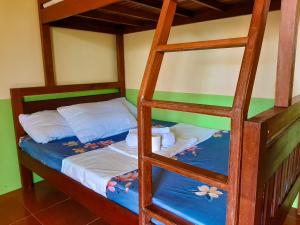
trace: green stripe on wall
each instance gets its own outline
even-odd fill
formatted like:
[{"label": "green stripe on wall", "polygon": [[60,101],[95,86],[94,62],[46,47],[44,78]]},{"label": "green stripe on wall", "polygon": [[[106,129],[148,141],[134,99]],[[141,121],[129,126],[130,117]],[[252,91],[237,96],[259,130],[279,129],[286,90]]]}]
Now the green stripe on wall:
[{"label": "green stripe on wall", "polygon": [[28,96],[24,97],[24,101],[26,102],[30,102],[37,101],[46,100],[59,99],[76,97],[87,96],[99,95],[108,94],[118,93],[119,91],[119,89],[103,89],[99,90],[93,90],[74,92],[70,92],[54,94],[48,94],[40,95]]},{"label": "green stripe on wall", "polygon": [[[156,119],[193,124],[204,127],[219,129],[230,130],[230,119],[218,117],[188,113],[171,111],[154,109],[153,112],[153,118]],[[183,102],[202,104],[224,106],[232,106],[233,100],[233,96],[210,95],[204,94],[182,93],[167,92],[157,91],[154,96],[155,99],[160,100]],[[274,105],[274,100],[272,99],[253,98],[250,106],[249,117],[253,117],[253,116],[270,108]],[[128,100],[135,104],[137,103],[138,90],[134,89],[127,89],[126,94]]]}]

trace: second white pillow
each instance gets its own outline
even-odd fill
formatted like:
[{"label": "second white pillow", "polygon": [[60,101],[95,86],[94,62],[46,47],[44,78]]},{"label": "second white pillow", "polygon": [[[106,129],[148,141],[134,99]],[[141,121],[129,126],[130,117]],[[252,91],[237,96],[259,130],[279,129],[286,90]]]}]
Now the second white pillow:
[{"label": "second white pillow", "polygon": [[79,104],[65,107],[61,107],[57,109],[60,114],[64,117],[70,126],[73,130],[77,137],[82,143],[86,143],[100,138],[104,138],[118,134],[128,130],[137,126],[137,122],[133,115],[129,112],[127,108],[119,101],[112,100],[102,102]]}]

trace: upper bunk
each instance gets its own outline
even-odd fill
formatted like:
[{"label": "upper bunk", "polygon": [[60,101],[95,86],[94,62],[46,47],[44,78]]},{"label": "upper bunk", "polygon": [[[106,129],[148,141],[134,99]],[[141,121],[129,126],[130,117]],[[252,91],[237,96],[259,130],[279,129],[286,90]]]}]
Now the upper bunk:
[{"label": "upper bunk", "polygon": [[[92,31],[115,34],[122,34],[155,29],[162,5],[163,0],[39,0],[40,19],[42,24],[48,24],[52,26]],[[211,20],[237,16],[250,14],[252,11],[254,0],[178,0],[178,5],[173,25],[180,25]],[[272,0],[271,10],[276,10],[280,9],[280,0]]]}]

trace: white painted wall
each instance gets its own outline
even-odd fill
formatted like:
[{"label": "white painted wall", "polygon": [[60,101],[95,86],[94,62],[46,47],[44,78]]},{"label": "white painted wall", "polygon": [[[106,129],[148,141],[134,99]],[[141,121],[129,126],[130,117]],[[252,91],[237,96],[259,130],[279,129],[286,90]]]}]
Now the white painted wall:
[{"label": "white painted wall", "polygon": [[114,35],[104,34],[100,34],[93,32],[84,32],[76,30],[54,28],[52,33],[53,39],[53,45],[56,75],[58,84],[72,84],[85,83],[104,82],[117,81],[116,52],[116,47]]},{"label": "white painted wall", "polygon": [[[9,98],[9,88],[18,87],[44,85],[43,73],[37,9],[36,0],[0,0],[0,26],[1,30],[0,41],[0,100]],[[243,49],[237,49],[199,51],[180,53],[171,53],[166,56],[162,69],[157,90],[180,92],[189,92],[228,95],[233,95],[242,57]],[[116,80],[115,40],[113,36],[99,33],[77,31],[66,29],[55,28],[52,32],[54,45],[55,67],[58,83],[63,84],[95,82],[103,82]],[[242,36],[246,35],[251,16],[238,17],[176,27],[172,29],[170,43]],[[259,97],[273,97],[274,93],[278,38],[279,12],[271,12],[269,18],[266,35],[254,90],[254,96]],[[143,75],[154,31],[149,31],[125,35],[126,78],[127,88],[138,89]],[[294,94],[300,94],[300,58],[297,57],[296,68],[295,89]]]},{"label": "white painted wall", "polygon": [[[0,95],[0,99],[10,99],[9,89],[13,87],[18,87],[39,86],[44,85],[44,81],[42,57],[40,39],[38,15],[36,0],[0,0]],[[111,35],[65,29],[54,28],[52,32],[54,45],[53,47],[55,58],[55,69],[59,85],[60,84],[89,83],[96,82],[105,82],[117,79],[116,64],[115,37]]]},{"label": "white painted wall", "polygon": [[[244,48],[235,48],[237,49],[195,51],[191,52],[177,53],[168,53],[165,58],[162,68],[158,83],[157,90],[166,91],[200,93],[227,95],[232,95],[235,89],[238,76]],[[247,34],[250,21],[250,16],[239,17],[181,26],[173,28],[170,37],[170,43],[194,41],[244,36]],[[259,66],[254,91],[254,96],[261,97],[273,98],[275,89],[275,80],[278,45],[278,32],[280,16],[279,11],[270,13]],[[126,61],[127,88],[139,88],[151,43],[154,32],[152,31],[143,32],[126,35],[125,41]],[[296,69],[295,88],[294,94],[300,94],[300,58],[297,57]]]}]

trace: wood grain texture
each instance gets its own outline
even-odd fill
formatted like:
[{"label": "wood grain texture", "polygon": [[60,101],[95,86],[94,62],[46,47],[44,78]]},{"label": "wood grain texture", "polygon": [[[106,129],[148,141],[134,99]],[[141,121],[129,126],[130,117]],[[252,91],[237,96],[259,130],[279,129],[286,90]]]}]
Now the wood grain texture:
[{"label": "wood grain texture", "polygon": [[[247,122],[244,127],[245,131],[242,171],[241,193],[240,216],[239,224],[246,224],[265,225],[278,225],[283,223],[288,211],[291,207],[294,200],[299,189],[300,159],[299,119],[295,121],[296,120],[288,115],[299,107],[299,102],[288,108],[278,112],[275,108],[267,111],[274,111],[273,115],[264,112]],[[289,126],[282,126],[275,137],[269,135],[268,128],[270,121],[274,124],[282,124],[282,117]],[[261,146],[258,150],[255,146]],[[298,119],[300,115],[298,110]]]},{"label": "wood grain texture", "polygon": [[247,36],[242,38],[235,38],[216,40],[204,41],[187,43],[171,44],[164,45],[158,46],[157,51],[162,52],[171,52],[184,51],[201,50],[216,49],[223,48],[244,47],[246,46],[248,40]]},{"label": "wood grain texture", "polygon": [[144,156],[144,161],[149,162],[154,166],[159,167],[172,172],[191,178],[200,182],[208,184],[208,185],[216,187],[225,191],[229,190],[228,189],[227,180],[229,179],[224,175],[220,174],[207,170],[196,167],[168,158],[153,153],[149,156]]},{"label": "wood grain texture", "polygon": [[121,34],[117,35],[116,34],[116,39],[117,63],[118,81],[121,85],[120,90],[120,95],[123,97],[125,97],[126,92],[125,85],[125,58],[124,53],[125,55],[124,48],[124,36]]},{"label": "wood grain texture", "polygon": [[[155,29],[161,9],[163,0],[125,0],[85,1],[85,4],[81,4],[80,0],[66,0],[45,9],[39,5],[43,16],[43,23],[49,23],[54,26],[99,32],[118,34],[123,33],[128,33],[146,30]],[[230,17],[248,14],[252,13],[253,1],[248,0],[244,1],[238,0],[217,1],[205,0],[178,0],[178,5],[174,20],[174,25],[179,25],[192,23],[210,20]],[[271,10],[277,10],[280,8],[280,0],[273,0]]]},{"label": "wood grain texture", "polygon": [[149,101],[145,100],[142,104],[143,106],[148,107],[163,109],[178,111],[195,113],[202,114],[217,116],[224,117],[229,117],[231,118],[233,116],[231,107],[226,107],[209,105],[205,105],[189,103],[177,102],[164,101],[156,100]]},{"label": "wood grain texture", "polygon": [[297,0],[282,0],[281,13],[280,35],[279,38],[279,48],[277,70],[276,88],[275,101],[275,105],[279,107],[287,107],[291,105],[292,101],[293,87],[295,67],[297,39],[298,35],[298,31],[300,11],[300,2]]},{"label": "wood grain texture", "polygon": [[151,100],[153,96],[155,87],[163,58],[163,54],[156,51],[158,45],[166,44],[169,36],[171,27],[176,11],[176,1],[172,0],[164,0],[163,5],[157,27],[154,37],[148,60],[141,86],[138,99],[138,132],[139,144],[138,148],[139,150],[139,178],[140,182],[139,187],[139,199],[140,203],[139,207],[140,217],[140,224],[150,224],[151,217],[144,209],[152,204],[152,164],[148,161],[144,160],[144,157],[151,155],[152,151],[151,142],[151,130],[152,124],[151,109],[143,105],[143,100]]},{"label": "wood grain texture", "polygon": [[[42,24],[53,22],[62,19],[88,11],[106,6],[115,3],[122,1],[120,0],[84,0],[84,4],[83,5],[81,0],[64,0],[64,1],[50,7],[41,10],[41,20]],[[41,4],[39,7],[42,8]]]},{"label": "wood grain texture", "polygon": [[248,42],[245,49],[241,67],[241,69],[237,84],[233,106],[233,113],[234,117],[231,122],[231,137],[230,146],[229,169],[229,184],[230,188],[228,193],[227,210],[227,216],[226,220],[229,225],[238,225],[239,206],[240,202],[239,198],[240,194],[241,170],[242,162],[243,140],[243,130],[244,122],[247,118],[248,111],[254,83],[263,40],[270,4],[271,0],[255,0],[248,36]]},{"label": "wood grain texture", "polygon": [[261,186],[259,181],[262,163],[261,165],[262,150],[265,148],[266,142],[266,129],[263,124],[258,123],[254,123],[246,122],[244,128],[244,134],[243,153],[242,157],[241,180],[240,205],[239,216],[239,224],[247,224],[256,225],[260,224],[260,217],[255,216],[263,211],[263,190]]},{"label": "wood grain texture", "polygon": [[[43,57],[44,75],[45,85],[48,86],[54,86],[56,83],[55,75],[54,70],[53,54],[52,50],[52,46],[51,33],[49,24],[42,24],[40,21],[40,32]],[[39,13],[40,15],[40,10]]]},{"label": "wood grain texture", "polygon": [[191,225],[194,223],[191,223],[183,219],[179,218],[173,214],[155,205],[150,205],[145,209],[146,213],[150,215],[151,217],[156,219],[156,220],[160,221],[166,225],[178,225],[176,224],[185,225]]}]

